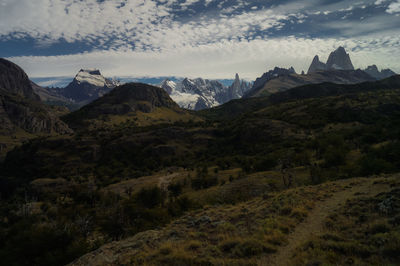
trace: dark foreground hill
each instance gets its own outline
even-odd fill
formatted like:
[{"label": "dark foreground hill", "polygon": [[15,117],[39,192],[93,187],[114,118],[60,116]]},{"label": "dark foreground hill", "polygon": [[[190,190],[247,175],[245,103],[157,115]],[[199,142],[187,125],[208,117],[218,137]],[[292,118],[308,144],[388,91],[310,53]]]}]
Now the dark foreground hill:
[{"label": "dark foreground hill", "polygon": [[47,135],[68,134],[72,132],[65,123],[59,120],[58,114],[63,112],[62,108],[55,108],[44,105],[40,100],[38,95],[34,93],[31,82],[25,72],[18,66],[4,59],[0,59],[0,159],[4,156],[6,152],[25,140],[41,135]]},{"label": "dark foreground hill", "polygon": [[[289,248],[288,254],[298,254],[294,262],[306,264],[310,262],[333,263],[332,258],[364,264],[396,264],[399,239],[396,227],[398,182],[393,174],[400,171],[400,76],[379,81],[350,85],[320,84],[303,86],[267,97],[232,101],[220,107],[201,112],[183,113],[167,98],[150,89],[138,94],[127,88],[137,88],[138,84],[109,94],[84,109],[64,117],[78,132],[71,138],[58,137],[34,139],[8,153],[0,169],[1,215],[6,218],[0,225],[0,243],[0,254],[5,262],[20,264],[65,264],[90,251],[97,250],[77,261],[77,265],[102,263],[110,256],[109,264],[204,265],[236,264],[241,265],[264,263],[283,256],[281,249],[290,243],[291,235],[309,215],[313,221],[313,210],[318,210],[319,198],[345,204],[345,197],[354,200],[353,205],[332,209],[327,201],[330,212],[320,216],[318,226],[327,232],[306,243],[298,253]],[[393,175],[390,179],[338,181],[356,176],[386,175]],[[176,115],[177,120],[157,116],[167,113]],[[381,239],[385,244],[375,246],[375,239]],[[369,193],[381,189],[382,194]],[[110,243],[115,239],[123,242]]]}]

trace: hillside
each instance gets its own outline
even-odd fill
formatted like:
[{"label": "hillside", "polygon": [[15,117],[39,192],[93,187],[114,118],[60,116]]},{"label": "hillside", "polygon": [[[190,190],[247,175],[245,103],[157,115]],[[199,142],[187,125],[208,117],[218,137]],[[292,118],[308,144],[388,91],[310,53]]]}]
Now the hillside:
[{"label": "hillside", "polygon": [[20,67],[13,63],[0,57],[0,88],[1,88],[10,93],[16,94],[22,97],[32,100],[39,100],[39,95],[35,94],[32,88],[31,83],[27,75]]},{"label": "hillside", "polygon": [[49,135],[68,134],[73,133],[66,124],[59,120],[58,115],[63,112],[62,108],[50,107],[43,104],[40,100],[38,95],[34,93],[31,82],[25,72],[16,65],[4,59],[0,59],[0,138],[0,159],[2,159],[7,152],[17,145],[29,139],[39,136]]},{"label": "hillside", "polygon": [[[318,261],[344,264],[350,259],[356,263],[362,262],[371,265],[378,263],[399,263],[398,257],[394,252],[398,248],[398,231],[394,223],[380,209],[364,215],[360,230],[347,236],[343,236],[340,227],[346,224],[345,216],[358,220],[359,208],[368,207],[376,208],[388,200],[396,205],[400,203],[399,191],[400,183],[397,176],[388,178],[352,179],[321,185],[288,190],[280,193],[270,193],[236,205],[210,207],[204,210],[189,213],[162,229],[143,232],[124,240],[105,245],[73,262],[70,265],[183,265],[304,265]],[[393,243],[385,242],[381,247],[373,242],[377,239],[397,241]],[[370,234],[372,239],[358,237],[363,234]],[[390,214],[398,215],[398,209]],[[356,221],[347,222],[355,226]],[[350,207],[350,214],[344,210]],[[332,223],[336,218],[339,224]]]},{"label": "hillside", "polygon": [[[1,214],[9,220],[1,224],[0,237],[9,241],[0,241],[0,253],[5,261],[17,261],[23,265],[36,260],[40,264],[67,264],[87,253],[75,265],[90,263],[127,264],[185,265],[190,264],[232,264],[245,265],[280,260],[331,262],[333,256],[373,265],[382,250],[384,262],[395,264],[398,258],[391,250],[396,249],[397,229],[388,217],[375,212],[364,212],[363,207],[372,208],[396,194],[398,179],[395,174],[400,171],[400,148],[398,140],[400,124],[400,76],[395,76],[384,80],[350,85],[327,83],[303,86],[265,97],[236,100],[206,111],[187,113],[178,108],[160,88],[139,84],[129,84],[117,88],[98,100],[65,118],[76,130],[75,136],[34,139],[8,153],[0,167],[2,203]],[[360,214],[367,215],[359,232],[346,233],[340,226],[346,226],[344,203],[347,198],[355,202],[362,210],[355,208],[349,227],[355,228]],[[307,237],[318,250],[309,249],[297,236],[310,232],[304,221],[314,221],[322,236]],[[380,233],[393,234],[392,245],[370,246],[370,238],[361,236],[371,233],[385,240],[389,237]],[[158,110],[168,110],[178,115],[179,119],[156,120],[151,117]],[[386,179],[353,179],[354,176],[391,176]],[[325,228],[325,220],[335,219],[339,225]],[[21,239],[29,239],[24,249],[18,249]],[[125,118],[131,114],[140,113],[137,120]],[[56,244],[59,236],[66,240],[61,246]],[[385,223],[372,232],[375,223]],[[336,233],[327,235],[331,227]],[[374,195],[375,191],[389,194]],[[364,200],[357,195],[363,195],[369,199]],[[325,252],[327,246],[333,252]],[[391,204],[397,204],[394,197]]]},{"label": "hillside", "polygon": [[159,123],[191,119],[190,115],[179,107],[168,95],[163,89],[146,84],[136,83],[128,83],[114,89],[109,93],[102,97],[63,118],[73,129],[83,125],[97,126],[99,124],[108,124],[110,125],[123,123],[131,119],[138,125],[149,125]]}]

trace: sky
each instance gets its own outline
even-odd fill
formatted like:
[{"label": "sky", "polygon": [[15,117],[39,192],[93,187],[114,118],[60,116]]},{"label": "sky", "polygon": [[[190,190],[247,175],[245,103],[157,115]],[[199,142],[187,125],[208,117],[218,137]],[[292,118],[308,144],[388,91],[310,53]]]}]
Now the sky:
[{"label": "sky", "polygon": [[318,54],[322,61],[326,60],[330,52],[342,45],[347,49],[356,68],[362,68],[375,64],[380,68],[390,68],[400,74],[400,0],[255,0],[251,1],[237,0],[0,0],[0,56],[17,63],[32,77],[50,77],[73,76],[82,68],[99,68],[105,76],[157,77],[161,76],[198,77],[213,79],[233,78],[236,72],[243,78],[252,80],[273,67],[294,67],[298,73],[307,70],[314,56]]}]

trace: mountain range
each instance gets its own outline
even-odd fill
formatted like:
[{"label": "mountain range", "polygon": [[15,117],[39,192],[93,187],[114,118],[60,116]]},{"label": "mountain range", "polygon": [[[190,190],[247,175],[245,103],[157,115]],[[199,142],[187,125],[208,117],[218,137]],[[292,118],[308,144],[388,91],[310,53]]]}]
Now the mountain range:
[{"label": "mountain range", "polygon": [[379,71],[376,66],[371,66],[364,70],[359,69],[355,70],[350,58],[350,56],[342,46],[330,53],[327,63],[320,62],[318,54],[316,55],[312,61],[307,73],[297,74],[293,68],[286,69],[276,67],[276,68],[265,73],[259,78],[257,78],[252,87],[243,97],[254,97],[270,95],[270,94],[307,84],[315,84],[325,82],[330,82],[340,84],[353,84],[368,81],[378,80],[397,74],[389,69]]},{"label": "mountain range", "polygon": [[161,83],[160,87],[167,91],[173,100],[178,103],[179,106],[186,109],[199,110],[210,108],[220,105],[233,99],[241,98],[250,88],[251,84],[240,79],[238,74],[236,74],[235,79],[231,86],[225,87],[223,84],[216,80],[211,80],[199,78],[193,79],[186,78],[180,81],[176,82],[166,79]]},{"label": "mountain range", "polygon": [[[318,55],[315,56],[311,63],[307,73],[297,74],[293,66],[287,69],[276,67],[272,70],[266,72],[252,83],[240,79],[238,73],[230,86],[226,86],[217,80],[210,80],[201,78],[165,79],[158,86],[164,89],[180,107],[191,110],[200,110],[215,107],[234,99],[263,96],[307,84],[314,84],[324,82],[329,82],[341,84],[350,84],[386,78],[396,74],[392,70],[388,69],[378,70],[377,66],[372,65],[364,70],[354,69],[350,56],[342,46],[331,52],[326,63],[321,62]],[[81,69],[72,81],[65,88],[43,88],[32,82],[31,85],[36,93],[45,102],[49,104],[67,106],[70,110],[75,110],[106,94],[121,83],[119,81],[108,79],[101,75],[100,71],[96,69]]]}]

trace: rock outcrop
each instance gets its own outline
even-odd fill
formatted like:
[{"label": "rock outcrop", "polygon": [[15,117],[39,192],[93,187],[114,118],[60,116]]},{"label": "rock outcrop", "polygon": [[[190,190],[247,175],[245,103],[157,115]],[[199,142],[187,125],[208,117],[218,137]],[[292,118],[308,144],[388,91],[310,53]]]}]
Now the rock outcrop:
[{"label": "rock outcrop", "polygon": [[5,141],[1,146],[3,151],[12,147],[27,138],[34,137],[38,135],[67,134],[73,132],[70,128],[58,118],[58,112],[51,107],[40,102],[38,95],[34,93],[30,80],[24,71],[16,65],[4,59],[0,59],[0,114],[0,136],[3,136]]},{"label": "rock outcrop", "polygon": [[331,53],[326,64],[328,70],[354,70],[354,67],[351,61],[350,56],[345,50],[343,47],[339,47],[338,49],[332,52]]},{"label": "rock outcrop", "polygon": [[38,100],[40,99],[38,95],[34,93],[31,83],[26,73],[17,65],[5,59],[0,58],[0,87],[6,91],[13,93],[25,98],[33,100]]},{"label": "rock outcrop", "polygon": [[327,65],[319,60],[319,56],[317,55],[316,55],[313,60],[309,68],[307,73],[309,74],[320,70],[327,70]]},{"label": "rock outcrop", "polygon": [[395,75],[397,74],[390,69],[383,69],[380,71],[379,71],[377,66],[375,65],[370,65],[372,66],[368,66],[364,71],[370,75],[378,80],[390,77]]}]

